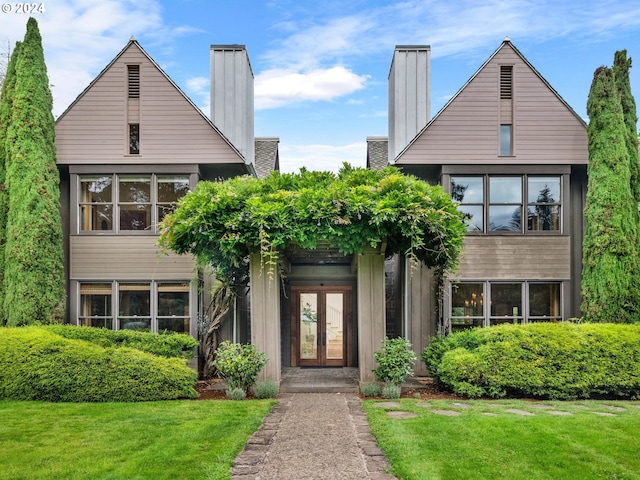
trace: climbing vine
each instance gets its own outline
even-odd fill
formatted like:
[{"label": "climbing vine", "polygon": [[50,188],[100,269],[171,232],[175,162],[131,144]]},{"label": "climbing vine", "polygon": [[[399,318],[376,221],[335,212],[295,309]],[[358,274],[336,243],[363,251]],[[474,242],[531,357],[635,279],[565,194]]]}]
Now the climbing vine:
[{"label": "climbing vine", "polygon": [[441,274],[456,268],[465,233],[462,214],[457,210],[456,205],[440,186],[433,186],[412,176],[405,175],[392,166],[379,171],[357,168],[344,164],[338,174],[302,170],[296,174],[273,173],[265,179],[238,177],[219,182],[202,182],[180,201],[175,212],[165,217],[161,225],[160,245],[175,252],[194,254],[201,263],[211,265],[217,278],[226,283],[245,286],[248,282],[248,255],[258,252],[269,267],[275,269],[281,251],[292,245],[312,250],[322,241],[346,254],[362,253],[366,248],[386,243],[386,254],[404,254]]}]

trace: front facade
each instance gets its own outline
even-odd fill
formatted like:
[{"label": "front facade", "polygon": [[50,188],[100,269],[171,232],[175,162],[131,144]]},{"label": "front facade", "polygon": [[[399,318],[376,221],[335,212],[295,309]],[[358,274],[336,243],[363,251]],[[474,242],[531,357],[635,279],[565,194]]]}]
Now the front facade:
[{"label": "front facade", "polygon": [[[270,359],[262,376],[279,381],[282,367],[359,367],[361,382],[372,380],[373,355],[386,335],[408,337],[419,356],[430,336],[471,327],[511,322],[559,321],[579,315],[582,227],[587,162],[586,125],[507,39],[452,99],[432,120],[430,116],[430,48],[425,46],[396,46],[390,72],[389,137],[368,137],[367,167],[378,169],[390,163],[433,184],[442,184],[468,216],[468,230],[461,267],[440,288],[428,268],[413,268],[400,256],[385,260],[384,244],[356,256],[345,256],[325,244],[312,251],[292,248],[282,252],[278,276],[267,275],[259,256],[252,256],[250,295],[239,301],[222,333],[228,340],[255,343]],[[57,121],[56,134],[61,181],[69,296],[69,322],[80,325],[185,332],[196,336],[213,280],[197,268],[192,258],[159,252],[157,224],[198,181],[247,174],[263,177],[278,167],[278,137],[253,138],[253,75],[245,48],[238,45],[211,46],[212,118],[208,120],[133,39]]]}]

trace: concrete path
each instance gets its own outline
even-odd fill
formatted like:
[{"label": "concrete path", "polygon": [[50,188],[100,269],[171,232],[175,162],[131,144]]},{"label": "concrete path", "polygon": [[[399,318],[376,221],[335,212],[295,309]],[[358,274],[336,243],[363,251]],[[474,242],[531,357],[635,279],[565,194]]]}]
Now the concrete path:
[{"label": "concrete path", "polygon": [[367,479],[378,480],[388,480],[396,478],[386,473],[390,466],[371,433],[359,399],[355,394],[332,393],[290,393],[279,396],[279,402],[265,419],[259,430],[250,438],[242,452],[236,458],[231,472],[233,480],[304,480],[308,479],[355,480]]}]

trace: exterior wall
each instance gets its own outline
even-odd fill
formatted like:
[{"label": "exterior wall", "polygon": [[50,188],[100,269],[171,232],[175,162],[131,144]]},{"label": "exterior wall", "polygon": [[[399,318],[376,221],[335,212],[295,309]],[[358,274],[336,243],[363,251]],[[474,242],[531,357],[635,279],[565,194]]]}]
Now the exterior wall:
[{"label": "exterior wall", "polygon": [[[244,160],[238,154],[211,124],[134,42],[111,64],[59,119],[56,126],[56,145],[59,164],[170,164],[186,160],[190,163],[233,163],[244,164]],[[130,109],[127,91],[128,79],[127,64],[140,64],[140,99],[133,99],[138,105]],[[140,155],[129,155],[128,144],[128,122],[140,123]]]},{"label": "exterior wall", "polygon": [[429,338],[434,336],[438,333],[437,326],[437,310],[438,304],[437,283],[431,270],[422,265],[412,268],[407,280],[407,300],[406,304],[408,329],[407,336],[418,359],[414,367],[415,375],[427,375],[426,367],[422,359],[422,352],[429,342]]}]

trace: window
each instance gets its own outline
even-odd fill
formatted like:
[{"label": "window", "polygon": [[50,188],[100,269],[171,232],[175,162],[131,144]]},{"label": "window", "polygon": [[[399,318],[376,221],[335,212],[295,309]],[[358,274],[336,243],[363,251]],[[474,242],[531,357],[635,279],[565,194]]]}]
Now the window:
[{"label": "window", "polygon": [[140,65],[127,65],[128,81],[128,98],[140,98]]},{"label": "window", "polygon": [[138,155],[140,152],[140,131],[139,124],[129,124],[129,154],[134,155]]},{"label": "window", "polygon": [[[80,283],[79,288],[80,300],[79,304],[78,321],[79,325],[116,329],[124,329],[159,332],[166,331],[185,333],[190,333],[190,281],[159,282],[146,282]],[[112,315],[117,310],[117,319]]]},{"label": "window", "polygon": [[[84,232],[100,232],[109,231],[117,233],[156,232],[156,226],[166,214],[174,210],[178,200],[189,191],[189,175],[149,175],[124,175],[80,176],[79,181],[79,231]],[[118,206],[114,212],[114,205]]]},{"label": "window", "polygon": [[500,156],[512,156],[512,125],[508,124],[500,125]]},{"label": "window", "polygon": [[509,65],[501,65],[500,68],[500,99],[512,99],[512,92],[513,66]]},{"label": "window", "polygon": [[[562,175],[548,176],[521,175],[517,176],[497,175],[459,176],[451,176],[450,191],[452,199],[458,203],[458,209],[464,213],[468,232],[483,233],[535,233],[539,234],[543,232],[561,233],[561,191]],[[526,220],[522,215],[526,207]],[[526,204],[522,201],[526,198]]]},{"label": "window", "polygon": [[457,331],[473,327],[498,325],[504,323],[525,323],[546,321],[556,322],[562,320],[561,295],[561,282],[491,282],[461,282],[451,286],[450,331]]}]

